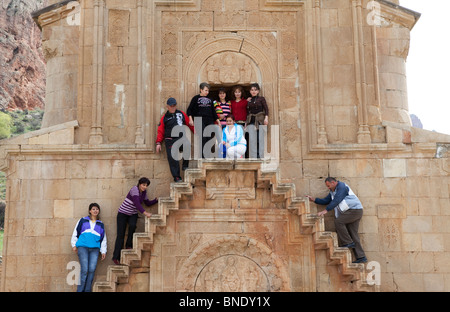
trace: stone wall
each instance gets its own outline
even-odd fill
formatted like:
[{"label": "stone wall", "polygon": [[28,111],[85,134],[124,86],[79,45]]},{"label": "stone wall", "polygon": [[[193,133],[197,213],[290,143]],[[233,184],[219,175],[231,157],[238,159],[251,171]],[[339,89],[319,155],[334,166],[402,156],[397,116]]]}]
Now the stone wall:
[{"label": "stone wall", "polygon": [[[130,290],[135,284],[138,290],[198,290],[191,284],[178,284],[180,274],[204,276],[187,268],[199,267],[207,261],[196,253],[210,245],[213,253],[223,240],[236,257],[234,261],[239,269],[257,269],[252,262],[241,261],[241,234],[255,246],[254,253],[264,254],[270,249],[283,270],[273,275],[281,276],[285,286],[271,289],[320,291],[361,290],[350,286],[352,280],[364,281],[364,277],[346,269],[351,265],[351,253],[335,246],[333,236],[324,232],[335,230],[331,214],[322,221],[314,217],[317,206],[306,207],[294,218],[288,207],[292,201],[304,203],[304,195],[325,196],[324,177],[334,176],[350,185],[365,207],[360,230],[363,245],[369,260],[380,265],[382,291],[448,291],[450,271],[445,263],[450,251],[447,229],[450,186],[448,152],[450,136],[412,128],[407,113],[405,62],[408,52],[410,31],[420,15],[388,1],[378,0],[380,24],[367,24],[368,1],[355,0],[303,1],[184,1],[86,1],[55,2],[34,17],[43,29],[44,46],[50,59],[47,116],[47,125],[42,130],[0,142],[0,169],[7,172],[7,204],[3,267],[0,289],[6,291],[74,291],[66,279],[71,270],[67,265],[78,258],[70,248],[70,237],[77,220],[86,215],[89,202],[99,202],[107,231],[109,255],[98,267],[98,281],[104,281],[107,289]],[[237,179],[236,189],[228,194],[229,206],[223,207],[208,187],[215,174],[192,178],[182,186],[172,186],[165,154],[154,153],[156,129],[168,96],[175,96],[184,110],[204,79],[216,87],[259,82],[270,109],[268,146],[276,177],[261,184],[260,180]],[[166,198],[150,220],[140,219],[137,242],[146,237],[128,256],[126,265],[112,266],[111,256],[115,235],[115,218],[118,207],[129,190],[142,175],[151,179],[150,197]],[[274,224],[300,224],[311,221],[306,232],[299,230],[287,238],[280,234],[285,228]],[[244,161],[242,167],[224,168],[224,176],[237,176],[243,170],[260,171]],[[246,187],[256,189],[257,204],[239,197]],[[167,264],[155,259],[149,255],[162,251]],[[281,202],[274,193],[275,186],[284,189]],[[251,219],[266,218],[268,223],[246,223]],[[200,169],[194,160],[191,164],[192,175]],[[177,195],[177,187],[187,188],[186,194]],[[305,249],[289,246],[296,239]],[[111,280],[114,270],[121,271],[121,277]],[[217,266],[226,266],[228,259],[217,260]],[[264,264],[254,261],[264,274]],[[285,264],[290,261],[298,261],[291,268]],[[170,253],[171,247],[178,252],[174,258]]]}]

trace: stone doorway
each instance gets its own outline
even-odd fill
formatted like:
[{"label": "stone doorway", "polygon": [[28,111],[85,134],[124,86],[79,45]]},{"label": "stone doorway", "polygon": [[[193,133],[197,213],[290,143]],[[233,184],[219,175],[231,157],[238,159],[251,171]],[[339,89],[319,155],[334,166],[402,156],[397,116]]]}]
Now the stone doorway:
[{"label": "stone doorway", "polygon": [[[211,42],[207,42],[190,56],[186,58],[186,63],[185,67],[187,76],[187,82],[185,98],[185,102],[189,103],[193,95],[198,94],[200,82],[206,82],[210,84],[210,90],[209,97],[213,100],[218,100],[218,90],[222,87],[227,90],[227,100],[231,100],[234,98],[232,91],[235,86],[241,86],[244,90],[243,98],[245,99],[251,96],[249,91],[252,83],[258,83],[261,89],[260,95],[265,97],[269,108],[269,125],[266,135],[266,156],[271,149],[271,133],[270,128],[274,121],[278,120],[278,110],[275,108],[278,107],[277,89],[278,81],[275,71],[270,70],[277,64],[272,64],[274,59],[265,53],[256,43],[244,37],[235,37],[231,38],[224,36],[223,38],[219,37],[215,37]],[[230,43],[230,39],[239,43],[239,49],[235,51],[224,50],[224,46],[234,46]],[[242,52],[242,47],[244,43],[252,46],[249,48],[254,54]],[[246,153],[246,158],[250,157],[248,149]],[[253,52],[259,50],[259,54]],[[258,64],[264,64],[260,67]]]},{"label": "stone doorway", "polygon": [[213,37],[209,40],[205,40],[202,44],[185,55],[184,56],[183,68],[185,85],[184,102],[189,103],[191,98],[199,92],[199,85],[202,81],[211,84],[210,98],[214,99],[218,99],[218,89],[222,87],[226,88],[228,99],[232,98],[231,90],[234,86],[239,85],[244,87],[245,93],[245,98],[250,96],[249,90],[251,83],[257,82],[261,88],[261,95],[266,98],[269,108],[269,118],[271,125],[273,120],[278,120],[278,114],[277,110],[278,104],[277,88],[278,82],[276,72],[272,69],[276,67],[276,59],[266,54],[258,43],[244,36],[226,34],[222,34]]}]

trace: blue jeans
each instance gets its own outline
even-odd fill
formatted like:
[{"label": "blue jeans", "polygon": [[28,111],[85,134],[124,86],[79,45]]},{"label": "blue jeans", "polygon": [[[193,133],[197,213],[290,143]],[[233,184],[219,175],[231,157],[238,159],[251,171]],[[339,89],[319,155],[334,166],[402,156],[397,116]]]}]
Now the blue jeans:
[{"label": "blue jeans", "polygon": [[91,292],[92,285],[94,277],[98,259],[99,253],[99,248],[78,247],[78,255],[80,263],[80,283],[77,288],[77,292]]}]

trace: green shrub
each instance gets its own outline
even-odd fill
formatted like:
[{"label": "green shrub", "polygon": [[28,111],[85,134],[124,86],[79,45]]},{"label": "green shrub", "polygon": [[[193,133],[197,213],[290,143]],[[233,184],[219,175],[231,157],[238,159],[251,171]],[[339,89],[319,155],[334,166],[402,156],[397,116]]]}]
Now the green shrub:
[{"label": "green shrub", "polygon": [[9,138],[11,136],[12,122],[12,117],[6,113],[0,111],[0,140],[3,139]]},{"label": "green shrub", "polygon": [[[44,111],[40,109],[36,109],[31,111],[27,110],[21,111],[20,110],[14,111],[3,111],[3,115],[8,116],[3,118],[10,118],[10,122],[8,126],[2,121],[0,115],[0,139],[9,137],[10,136],[15,136],[23,134],[31,131],[40,130],[44,112]],[[5,128],[9,129],[9,136],[5,137],[1,137],[1,128],[4,123]]]}]

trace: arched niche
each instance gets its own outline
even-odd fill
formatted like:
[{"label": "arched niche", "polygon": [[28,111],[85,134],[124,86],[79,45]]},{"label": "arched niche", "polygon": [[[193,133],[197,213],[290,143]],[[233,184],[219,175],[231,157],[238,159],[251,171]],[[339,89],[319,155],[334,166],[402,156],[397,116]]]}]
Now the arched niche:
[{"label": "arched niche", "polygon": [[253,238],[243,235],[230,235],[226,236],[220,236],[204,243],[195,248],[189,257],[183,260],[180,264],[180,269],[177,275],[177,291],[271,291],[290,291],[289,276],[286,268],[281,259],[277,257],[273,251],[263,243]]},{"label": "arched niche", "polygon": [[[261,87],[261,95],[265,97],[269,108],[269,118],[270,124],[277,123],[278,117],[278,95],[277,60],[272,60],[257,43],[248,38],[236,35],[224,35],[208,39],[202,44],[191,50],[189,54],[183,57],[183,68],[184,102],[189,103],[191,98],[199,92],[199,84],[202,82],[207,82],[212,85],[222,85],[226,86],[243,85],[248,85],[253,82],[257,82]],[[235,67],[232,66],[235,61]]]}]

